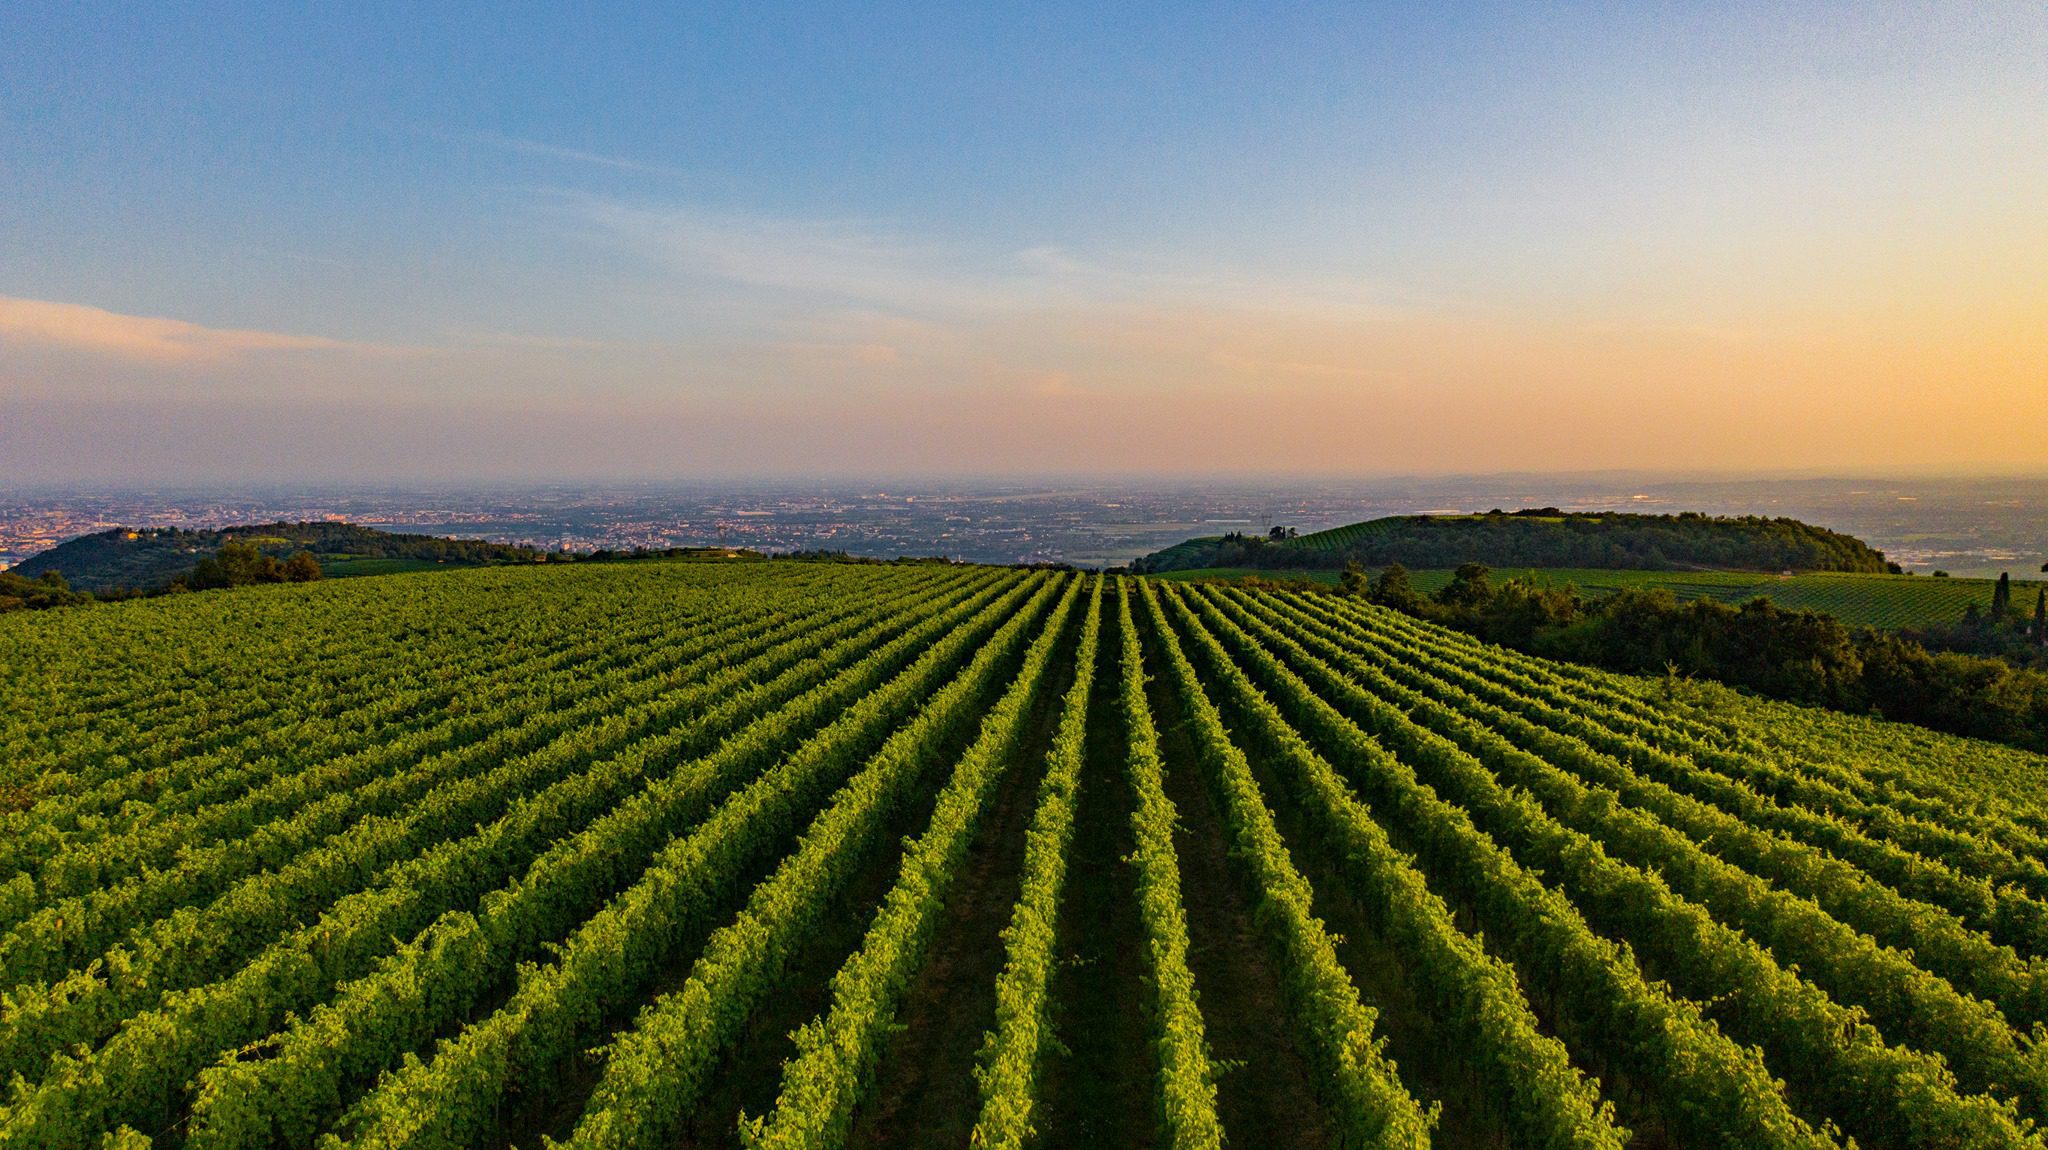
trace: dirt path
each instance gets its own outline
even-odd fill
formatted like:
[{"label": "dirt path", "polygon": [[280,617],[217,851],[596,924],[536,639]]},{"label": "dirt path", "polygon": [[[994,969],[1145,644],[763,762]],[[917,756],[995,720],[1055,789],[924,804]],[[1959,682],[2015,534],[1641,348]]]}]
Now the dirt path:
[{"label": "dirt path", "polygon": [[[1271,1145],[1307,1150],[1341,1143],[1316,1090],[1315,1068],[1296,1044],[1278,970],[1252,916],[1252,904],[1229,864],[1227,831],[1201,774],[1179,702],[1160,677],[1147,685],[1166,766],[1166,791],[1181,815],[1175,838],[1190,936],[1189,964],[1195,978],[1213,1059],[1219,1064],[1218,1110],[1226,1136],[1239,1145]],[[1147,635],[1147,667],[1158,666],[1152,636]]]},{"label": "dirt path", "polygon": [[1059,724],[1062,700],[1075,675],[1065,664],[1050,673],[1028,731],[1004,777],[951,890],[925,960],[897,1014],[900,1029],[878,1063],[872,1091],[858,1113],[847,1144],[854,1148],[958,1148],[966,1144],[979,1110],[979,1090],[973,1067],[984,1036],[995,1022],[995,984],[1006,957],[1001,935],[1020,891],[1022,859],[1051,740]]},{"label": "dirt path", "polygon": [[1050,1051],[1045,1064],[1038,1147],[1049,1149],[1112,1147],[1145,1150],[1156,1143],[1155,1061],[1152,1055],[1143,978],[1142,934],[1132,869],[1123,859],[1134,849],[1128,820],[1133,801],[1123,771],[1126,750],[1113,656],[1121,643],[1115,611],[1105,611],[1099,645],[1104,657],[1098,667],[1090,702],[1087,748],[1065,893],[1058,919],[1060,965],[1052,989],[1055,1032],[1065,1050]]}]

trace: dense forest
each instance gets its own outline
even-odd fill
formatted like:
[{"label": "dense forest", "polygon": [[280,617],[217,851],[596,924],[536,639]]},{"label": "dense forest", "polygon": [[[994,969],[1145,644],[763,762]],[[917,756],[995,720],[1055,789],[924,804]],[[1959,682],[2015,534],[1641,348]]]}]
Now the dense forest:
[{"label": "dense forest", "polygon": [[1400,515],[1301,536],[1281,527],[1264,536],[1237,533],[1185,542],[1136,561],[1134,571],[1157,572],[1215,567],[1275,569],[1341,568],[1352,561],[1372,568],[1398,562],[1412,568],[1446,568],[1473,561],[1496,567],[1554,567],[1701,570],[1898,572],[1881,553],[1853,537],[1788,518],[1707,516],[1703,514],[1649,515],[1619,513],[1567,514],[1553,507],[1465,516]]},{"label": "dense forest", "polygon": [[99,593],[161,589],[192,575],[197,565],[232,542],[243,543],[281,562],[302,551],[319,558],[408,559],[463,565],[540,561],[547,553],[530,548],[497,543],[382,531],[344,522],[281,522],[216,529],[117,528],[73,539],[28,559],[13,570],[29,580],[52,571],[61,572],[72,588]]}]

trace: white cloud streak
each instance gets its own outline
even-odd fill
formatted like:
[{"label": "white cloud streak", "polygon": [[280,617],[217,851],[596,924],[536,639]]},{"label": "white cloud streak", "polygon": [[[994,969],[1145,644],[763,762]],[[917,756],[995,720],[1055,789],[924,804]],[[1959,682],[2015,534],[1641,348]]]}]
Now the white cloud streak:
[{"label": "white cloud streak", "polygon": [[514,137],[492,134],[480,134],[477,138],[486,144],[517,153],[599,166],[620,170],[654,174],[676,174],[678,169],[665,165],[611,156]]},{"label": "white cloud streak", "polygon": [[562,196],[573,216],[613,244],[640,255],[687,286],[735,286],[830,304],[940,317],[1111,306],[1189,306],[1284,310],[1361,319],[1386,317],[1405,310],[1398,293],[1368,282],[1318,284],[1280,281],[1230,269],[1191,270],[1166,266],[1156,260],[1084,258],[1054,244],[998,252],[911,238],[869,221],[795,218],[719,212],[686,206],[649,207],[595,196]]},{"label": "white cloud streak", "polygon": [[393,349],[320,337],[254,330],[215,328],[175,319],[122,314],[86,305],[0,296],[0,343],[80,349],[129,360],[158,363],[218,361],[262,352],[389,352]]}]

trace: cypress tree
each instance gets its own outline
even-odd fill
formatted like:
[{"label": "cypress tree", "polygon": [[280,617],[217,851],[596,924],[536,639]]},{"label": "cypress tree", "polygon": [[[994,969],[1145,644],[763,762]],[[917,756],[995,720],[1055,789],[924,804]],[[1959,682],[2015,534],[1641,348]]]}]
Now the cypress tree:
[{"label": "cypress tree", "polygon": [[2048,586],[2037,590],[2037,602],[2034,615],[2034,636],[2037,646],[2048,647]]},{"label": "cypress tree", "polygon": [[2002,572],[1995,585],[1991,609],[1991,617],[1994,624],[2001,622],[2006,618],[2010,608],[2010,584],[2009,573]]}]

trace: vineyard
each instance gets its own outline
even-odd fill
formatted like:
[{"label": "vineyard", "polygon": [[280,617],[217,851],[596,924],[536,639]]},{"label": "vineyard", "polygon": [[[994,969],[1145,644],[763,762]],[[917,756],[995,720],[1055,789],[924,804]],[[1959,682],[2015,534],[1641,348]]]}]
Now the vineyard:
[{"label": "vineyard", "polygon": [[1348,524],[1303,535],[1292,541],[1294,546],[1316,551],[1341,551],[1364,539],[1387,531],[1394,525],[1391,519],[1376,519]]},{"label": "vineyard", "polygon": [[[1681,602],[1705,598],[1733,604],[1761,596],[1786,609],[1811,609],[1834,616],[1849,625],[1891,629],[1957,623],[1970,605],[1989,611],[1996,580],[1824,572],[1783,575],[1729,571],[1684,572],[1586,568],[1496,569],[1491,575],[1496,584],[1515,577],[1549,585],[1572,585],[1593,596],[1626,587],[1661,588]],[[1326,569],[1293,571],[1240,568],[1201,568],[1168,573],[1161,577],[1178,580],[1256,577],[1285,579],[1300,578],[1335,585],[1342,572]],[[1432,594],[1450,582],[1454,571],[1447,568],[1411,571],[1412,585],[1422,594]],[[2039,583],[2015,579],[2011,587],[2016,611],[2030,612]]]},{"label": "vineyard", "polygon": [[2048,1090],[2048,807],[2037,800],[2042,757],[1911,728],[1545,662],[1340,596],[1045,571],[771,562],[504,567],[253,588],[0,618],[0,1148],[1065,1147],[2042,1147]]}]

